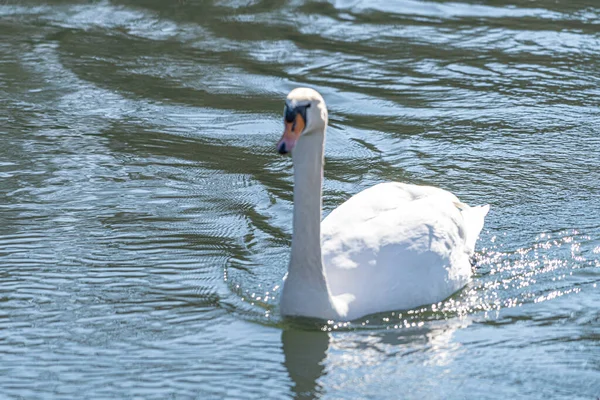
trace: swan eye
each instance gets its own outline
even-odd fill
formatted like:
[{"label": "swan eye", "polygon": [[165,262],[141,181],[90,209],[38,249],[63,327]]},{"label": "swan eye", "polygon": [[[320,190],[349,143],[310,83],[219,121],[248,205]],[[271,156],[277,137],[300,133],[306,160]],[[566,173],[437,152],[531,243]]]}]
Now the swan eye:
[{"label": "swan eye", "polygon": [[307,114],[306,110],[310,107],[311,103],[302,104],[298,104],[292,101],[286,101],[284,109],[284,118],[286,123],[292,123],[291,129],[294,133],[296,131],[297,123],[298,116],[302,117],[302,128],[300,131],[304,129],[306,122],[307,118]]},{"label": "swan eye", "polygon": [[307,105],[298,106],[296,107],[297,111],[297,113],[301,115],[303,121],[305,125],[307,121],[307,110],[310,106],[310,103],[305,104]]},{"label": "swan eye", "polygon": [[286,122],[290,123],[294,121],[297,111],[296,113],[296,108],[292,105],[286,103],[285,107],[284,108],[284,118]]}]

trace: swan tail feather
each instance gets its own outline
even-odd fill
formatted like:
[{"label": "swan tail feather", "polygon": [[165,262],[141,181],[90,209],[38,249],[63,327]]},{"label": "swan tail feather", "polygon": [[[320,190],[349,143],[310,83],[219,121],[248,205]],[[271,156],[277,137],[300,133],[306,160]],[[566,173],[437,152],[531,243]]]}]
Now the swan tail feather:
[{"label": "swan tail feather", "polygon": [[489,205],[471,207],[463,203],[457,203],[456,206],[461,210],[465,223],[465,242],[467,250],[471,256],[475,250],[475,245],[480,233],[483,229],[485,217],[489,211],[490,207]]}]

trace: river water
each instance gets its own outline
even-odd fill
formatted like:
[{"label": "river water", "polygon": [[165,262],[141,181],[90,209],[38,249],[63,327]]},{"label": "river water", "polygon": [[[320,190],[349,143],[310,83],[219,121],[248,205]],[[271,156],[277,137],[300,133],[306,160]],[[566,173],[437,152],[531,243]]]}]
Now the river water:
[{"label": "river water", "polygon": [[[600,5],[596,0],[382,1],[163,0],[55,1],[3,0],[0,7],[0,396],[7,399],[314,399],[596,399],[600,394],[600,243]],[[386,180],[435,185],[452,191],[467,203],[492,205],[478,245],[473,282],[453,297],[437,305],[380,314],[349,323],[284,321],[278,316],[278,294],[290,249],[292,198],[291,160],[276,154],[274,146],[282,131],[283,98],[296,86],[311,86],[323,93],[330,111],[323,204],[326,213],[360,190]]]}]

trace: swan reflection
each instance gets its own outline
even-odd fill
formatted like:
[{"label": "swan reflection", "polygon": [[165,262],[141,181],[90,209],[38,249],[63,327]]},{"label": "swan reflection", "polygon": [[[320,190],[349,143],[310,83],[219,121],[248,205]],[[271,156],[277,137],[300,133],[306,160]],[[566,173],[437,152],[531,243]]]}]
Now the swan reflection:
[{"label": "swan reflection", "polygon": [[322,388],[318,380],[324,375],[325,365],[325,361],[329,347],[330,337],[329,333],[318,331],[308,331],[292,328],[282,331],[282,341],[285,358],[284,364],[294,384],[293,389],[295,399],[311,399],[318,398],[322,392]]},{"label": "swan reflection", "polygon": [[[385,380],[392,370],[395,376],[395,385],[411,386],[420,383],[436,386],[436,381],[425,382],[433,377],[421,376],[427,366],[441,369],[454,375],[457,371],[447,370],[460,350],[461,344],[454,339],[455,332],[469,325],[471,321],[455,319],[446,321],[430,322],[421,327],[368,331],[324,332],[315,330],[311,331],[294,328],[288,328],[282,332],[282,342],[285,359],[284,364],[293,383],[293,394],[295,399],[312,399],[321,397],[330,386],[335,386],[337,390],[343,389],[349,393],[368,382]],[[372,366],[368,375],[364,375],[364,365]]]}]

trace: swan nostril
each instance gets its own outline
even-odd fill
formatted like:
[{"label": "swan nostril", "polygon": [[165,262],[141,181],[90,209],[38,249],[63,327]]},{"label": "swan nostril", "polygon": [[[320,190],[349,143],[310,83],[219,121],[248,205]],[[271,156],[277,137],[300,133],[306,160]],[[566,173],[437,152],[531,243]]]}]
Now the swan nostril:
[{"label": "swan nostril", "polygon": [[279,145],[278,150],[278,152],[281,154],[285,154],[289,152],[287,151],[286,147],[285,142],[283,142]]}]

